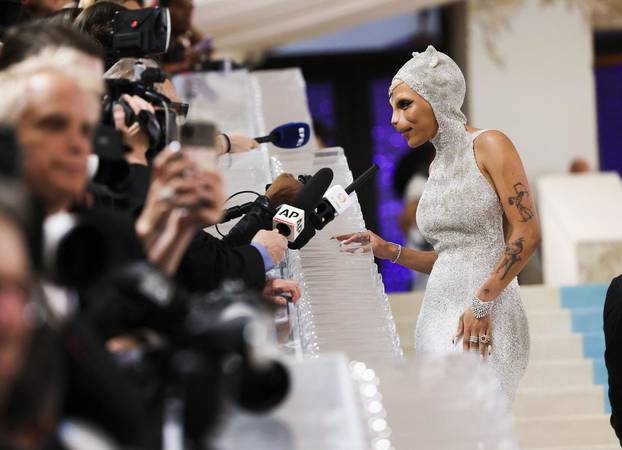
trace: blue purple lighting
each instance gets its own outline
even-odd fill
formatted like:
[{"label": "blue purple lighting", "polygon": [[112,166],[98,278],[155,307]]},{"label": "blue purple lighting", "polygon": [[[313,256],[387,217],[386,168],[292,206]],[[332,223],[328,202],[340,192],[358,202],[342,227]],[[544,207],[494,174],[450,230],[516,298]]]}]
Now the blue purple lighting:
[{"label": "blue purple lighting", "polygon": [[[395,195],[392,188],[392,181],[396,165],[405,154],[410,150],[403,138],[390,124],[391,110],[388,101],[387,90],[391,82],[390,78],[374,80],[371,85],[372,129],[373,161],[381,168],[375,178],[376,182],[376,189],[378,228],[377,232],[385,239],[397,243],[404,244],[404,237],[398,225],[398,219],[403,207],[402,200]],[[415,274],[411,270],[387,261],[380,261],[380,269],[387,292],[409,291]]]},{"label": "blue purple lighting", "polygon": [[598,122],[598,132],[600,155],[600,169],[607,171],[617,171],[622,177],[622,63],[614,66],[598,68],[595,72],[596,82]]},{"label": "blue purple lighting", "polygon": [[[321,123],[329,130],[335,130],[335,116],[334,93],[333,84],[330,82],[319,82],[315,83],[307,83],[306,90],[309,109],[313,120]],[[335,145],[334,138],[329,135],[324,137],[326,146],[331,146]]]}]

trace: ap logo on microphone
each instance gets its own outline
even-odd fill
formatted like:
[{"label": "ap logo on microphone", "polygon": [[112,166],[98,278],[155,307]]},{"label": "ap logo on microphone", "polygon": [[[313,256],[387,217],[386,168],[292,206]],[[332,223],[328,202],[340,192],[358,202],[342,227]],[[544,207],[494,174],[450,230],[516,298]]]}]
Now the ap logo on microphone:
[{"label": "ap logo on microphone", "polygon": [[275,228],[290,241],[294,241],[304,229],[305,215],[304,210],[285,204],[284,203],[273,218],[273,228]]}]

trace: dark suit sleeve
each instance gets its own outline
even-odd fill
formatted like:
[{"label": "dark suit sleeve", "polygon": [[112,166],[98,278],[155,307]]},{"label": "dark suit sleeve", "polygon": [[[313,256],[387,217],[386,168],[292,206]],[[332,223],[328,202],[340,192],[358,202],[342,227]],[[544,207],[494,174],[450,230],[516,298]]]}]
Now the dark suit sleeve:
[{"label": "dark suit sleeve", "polygon": [[256,248],[250,245],[242,245],[234,247],[213,237],[207,233],[200,231],[192,241],[181,263],[175,278],[190,290],[211,290],[216,288],[226,279],[242,279],[249,288],[263,289],[265,282],[265,270],[261,254]]},{"label": "dark suit sleeve", "polygon": [[142,448],[142,444],[147,437],[148,412],[145,399],[140,389],[126,378],[105,348],[103,342],[89,322],[79,318],[71,321],[66,325],[62,333],[63,349],[67,357],[68,380],[65,398],[64,413],[70,417],[79,417],[96,424],[112,435],[119,442],[133,447]]},{"label": "dark suit sleeve", "polygon": [[151,167],[139,164],[130,164],[130,174],[127,195],[127,208],[135,218],[140,215],[146,199],[150,185],[151,175]]},{"label": "dark suit sleeve", "polygon": [[609,398],[612,410],[610,421],[622,446],[622,275],[613,280],[607,292],[604,308],[604,324],[605,344],[606,348],[605,353],[605,361],[608,372]]}]

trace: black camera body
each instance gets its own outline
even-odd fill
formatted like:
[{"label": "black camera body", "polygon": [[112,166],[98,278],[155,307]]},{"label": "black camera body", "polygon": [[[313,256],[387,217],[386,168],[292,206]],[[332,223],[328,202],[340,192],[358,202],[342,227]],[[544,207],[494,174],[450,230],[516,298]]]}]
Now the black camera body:
[{"label": "black camera body", "polygon": [[260,294],[246,288],[242,282],[228,280],[219,289],[206,293],[189,293],[147,263],[135,262],[116,268],[106,281],[107,290],[98,301],[100,313],[91,314],[106,329],[115,329],[117,333],[125,333],[135,329],[150,329],[160,336],[154,343],[145,345],[119,360],[125,373],[145,389],[145,396],[166,409],[167,397],[172,396],[180,401],[184,434],[189,440],[201,441],[221,423],[225,405],[233,402],[245,410],[258,413],[273,409],[285,399],[290,389],[290,377],[286,366],[275,355],[272,348],[269,317]]},{"label": "black camera body", "polygon": [[119,57],[135,57],[139,58],[151,55],[163,54],[167,51],[170,41],[171,29],[170,14],[167,8],[160,8],[156,7],[131,10],[116,11],[113,21],[113,31],[112,44],[115,55]]},{"label": "black camera body", "polygon": [[[173,140],[177,139],[177,117],[174,111],[168,107],[171,103],[169,98],[159,93],[155,89],[154,84],[163,82],[166,78],[165,72],[157,68],[147,67],[142,70],[138,79],[134,80],[120,79],[106,79],[106,86],[107,94],[104,102],[103,115],[103,120],[105,124],[114,126],[113,115],[113,107],[116,102],[123,107],[126,118],[126,127],[137,121],[149,138],[149,150],[148,157],[152,157],[160,151]],[[158,108],[154,114],[144,110],[136,116],[130,107],[121,98],[123,94],[139,96]]]},{"label": "black camera body", "polygon": [[[176,114],[168,108],[171,103],[170,99],[155,90],[154,84],[165,82],[167,74],[158,68],[146,67],[140,59],[146,57],[165,53],[168,49],[171,33],[170,13],[167,8],[152,7],[134,10],[123,10],[115,12],[112,22],[112,48],[108,50],[108,58],[115,61],[121,58],[128,57],[138,58],[135,68],[134,80],[118,79],[106,79],[107,97],[104,103],[103,124],[114,126],[112,111],[114,104],[120,104],[124,109],[127,127],[137,121],[149,137],[150,156],[154,155],[176,138]],[[130,107],[120,98],[124,94],[139,96],[156,107],[156,115],[145,111],[135,116]]]}]

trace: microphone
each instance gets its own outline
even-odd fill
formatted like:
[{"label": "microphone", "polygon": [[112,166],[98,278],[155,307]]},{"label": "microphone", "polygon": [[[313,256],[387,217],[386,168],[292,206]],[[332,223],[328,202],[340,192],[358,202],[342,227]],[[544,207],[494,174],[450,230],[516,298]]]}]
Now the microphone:
[{"label": "microphone", "polygon": [[344,189],[339,185],[332,186],[326,193],[321,201],[310,215],[310,221],[316,230],[321,230],[338,215],[342,214],[346,210],[353,204],[353,200],[349,195],[365,183],[378,171],[379,167],[375,163]]},{"label": "microphone", "polygon": [[298,238],[287,246],[293,249],[301,249],[315,234],[315,230],[321,230],[338,215],[344,212],[353,202],[349,195],[370,179],[373,174],[380,168],[374,163],[371,167],[344,189],[338,185],[331,187],[320,201],[311,211],[308,218],[308,222],[311,226],[306,227]]},{"label": "microphone", "polygon": [[310,127],[307,123],[301,122],[290,122],[275,128],[271,131],[269,135],[254,138],[259,143],[272,142],[275,146],[288,149],[301,147],[308,143],[310,136]]},{"label": "microphone", "polygon": [[[223,217],[219,223],[225,223],[248,213],[257,203],[256,201],[252,202],[249,202],[239,205],[227,208],[224,213]],[[303,174],[298,176],[298,179],[303,185],[307,183],[313,176]],[[266,192],[270,188],[271,184],[266,184]]]},{"label": "microphone", "polygon": [[333,173],[331,169],[327,168],[322,168],[304,184],[290,205],[286,204],[281,205],[273,219],[273,228],[276,229],[291,242],[295,241],[303,232],[306,227],[305,213],[313,210],[324,194],[331,183],[333,178]]}]

